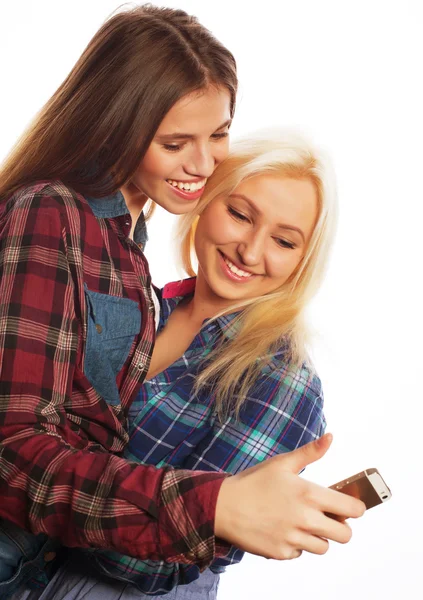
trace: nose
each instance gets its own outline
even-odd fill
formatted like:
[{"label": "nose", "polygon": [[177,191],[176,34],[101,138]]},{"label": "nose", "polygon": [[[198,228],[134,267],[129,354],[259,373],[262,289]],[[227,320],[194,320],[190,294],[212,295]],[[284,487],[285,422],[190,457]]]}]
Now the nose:
[{"label": "nose", "polygon": [[238,244],[237,250],[240,258],[245,266],[249,266],[251,267],[261,265],[264,256],[265,248],[265,238],[266,240],[265,231],[249,231]]},{"label": "nose", "polygon": [[193,148],[193,149],[188,159],[185,163],[185,171],[189,174],[197,177],[206,178],[212,175],[218,163],[209,144],[205,144],[204,146]]}]

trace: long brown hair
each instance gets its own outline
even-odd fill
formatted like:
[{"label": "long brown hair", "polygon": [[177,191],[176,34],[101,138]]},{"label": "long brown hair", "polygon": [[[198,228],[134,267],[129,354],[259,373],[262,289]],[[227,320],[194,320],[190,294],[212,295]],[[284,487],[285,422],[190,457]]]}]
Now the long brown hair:
[{"label": "long brown hair", "polygon": [[236,65],[234,57],[219,41],[192,16],[181,10],[157,7],[147,4],[112,16],[95,35],[66,79],[47,103],[7,158],[0,171],[0,198],[5,199],[21,186],[43,179],[59,179],[79,192],[93,196],[109,195],[125,183],[135,171],[146,152],[162,120],[171,107],[186,94],[203,89],[209,85],[224,86],[231,94],[231,115],[234,111],[237,86]]}]

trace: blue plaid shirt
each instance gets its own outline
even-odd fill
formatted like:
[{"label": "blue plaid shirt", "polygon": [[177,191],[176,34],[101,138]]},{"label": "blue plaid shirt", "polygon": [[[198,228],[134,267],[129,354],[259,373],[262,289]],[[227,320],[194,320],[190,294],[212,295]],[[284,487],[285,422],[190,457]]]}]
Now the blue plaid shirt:
[{"label": "blue plaid shirt", "polygon": [[[203,327],[182,357],[161,373],[144,383],[138,396],[130,408],[130,441],[125,453],[126,459],[158,466],[171,465],[176,468],[228,472],[234,474],[275,455],[290,451],[319,437],[324,433],[326,423],[323,414],[323,400],[320,379],[305,366],[296,370],[287,367],[282,349],[274,355],[272,361],[262,369],[261,376],[250,390],[237,419],[231,415],[221,424],[215,412],[213,397],[205,388],[193,393],[194,382],[207,356],[223,336],[230,340],[236,335],[235,314],[223,316]],[[130,582],[143,592],[154,595],[166,593],[177,585],[186,584],[198,578],[200,574],[199,568],[193,565],[183,565],[151,561],[142,561],[110,551],[95,551],[91,556],[97,568],[115,578]],[[162,308],[159,331],[164,327],[172,311],[182,299],[194,291],[195,278],[166,285],[160,297]],[[226,566],[240,561],[244,553],[234,547],[226,558],[216,560],[210,568],[216,573],[222,572]]]}]

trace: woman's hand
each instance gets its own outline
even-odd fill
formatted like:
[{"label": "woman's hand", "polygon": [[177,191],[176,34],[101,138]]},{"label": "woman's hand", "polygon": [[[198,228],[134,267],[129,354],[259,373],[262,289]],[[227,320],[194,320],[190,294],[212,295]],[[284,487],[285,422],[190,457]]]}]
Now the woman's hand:
[{"label": "woman's hand", "polygon": [[329,545],[328,540],[344,543],[349,541],[352,534],[351,529],[347,523],[329,517],[324,513],[331,513],[344,519],[361,517],[366,508],[364,503],[347,495],[315,484],[300,477],[296,474],[309,464],[323,457],[332,442],[331,433],[292,452],[274,457],[237,475],[227,478],[222,484],[217,501],[215,523],[215,535],[248,552],[269,558],[281,560],[290,559],[300,556],[303,550],[317,554],[325,554]]}]

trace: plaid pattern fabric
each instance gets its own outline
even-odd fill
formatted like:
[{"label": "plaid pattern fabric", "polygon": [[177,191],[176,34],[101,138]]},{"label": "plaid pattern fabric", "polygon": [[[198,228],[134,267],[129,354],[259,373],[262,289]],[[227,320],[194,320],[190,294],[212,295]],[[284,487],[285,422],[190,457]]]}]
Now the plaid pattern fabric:
[{"label": "plaid pattern fabric", "polygon": [[[194,382],[207,356],[223,336],[230,341],[236,334],[236,314],[224,316],[206,325],[196,337],[184,355],[166,370],[144,383],[130,410],[130,441],[124,455],[132,460],[158,466],[171,465],[178,468],[220,472],[237,473],[274,455],[290,451],[323,435],[326,424],[323,412],[323,398],[320,379],[305,366],[297,370],[289,369],[285,362],[283,349],[276,353],[270,363],[262,369],[261,376],[250,389],[237,421],[233,415],[220,424],[215,413],[213,396],[205,389],[193,394]],[[179,584],[187,584],[200,576],[199,567],[165,562],[141,561],[113,552],[100,552],[93,557],[97,566],[113,577],[131,582],[144,593],[163,594]],[[160,328],[164,326],[172,311],[186,294],[192,293],[195,285],[194,278],[165,286],[162,296],[162,312]],[[216,572],[222,572],[226,566],[240,561],[244,553],[233,547],[227,556],[216,560],[210,568]]]},{"label": "plaid pattern fabric", "polygon": [[[127,411],[147,372],[155,334],[151,284],[147,263],[137,244],[128,239],[131,221],[121,193],[103,199],[88,201],[59,182],[46,181],[23,188],[0,205],[0,494],[0,516],[36,533],[45,533],[68,546],[111,548],[139,557],[194,562],[205,568],[213,559],[216,551],[213,529],[215,503],[224,475],[162,469],[141,465],[118,456],[127,444]],[[141,330],[135,335],[128,355],[117,376],[118,402],[111,405],[101,398],[84,373],[87,333],[87,307],[84,294],[85,285],[93,292],[137,303],[141,313]]]}]

